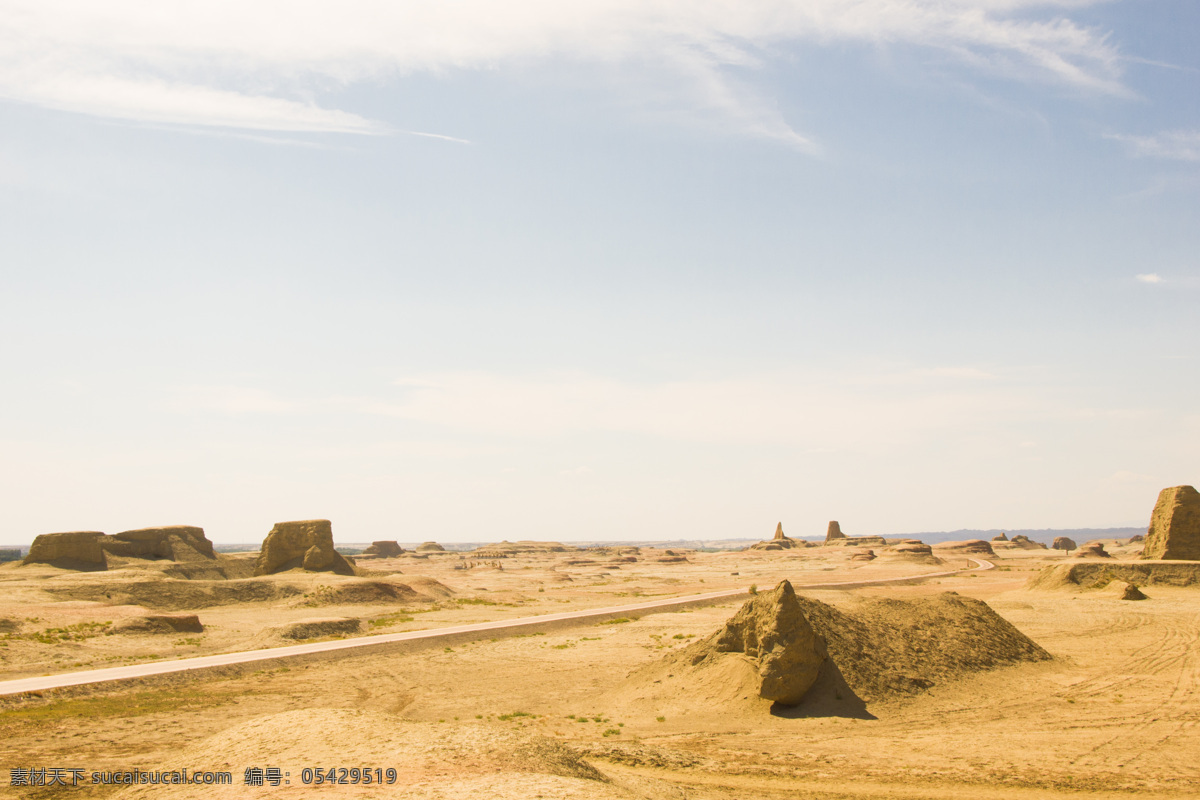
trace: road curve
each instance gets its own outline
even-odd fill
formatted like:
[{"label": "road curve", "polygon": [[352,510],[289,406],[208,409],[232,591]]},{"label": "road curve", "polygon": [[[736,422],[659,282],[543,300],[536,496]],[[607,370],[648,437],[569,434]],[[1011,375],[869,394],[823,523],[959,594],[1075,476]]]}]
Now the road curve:
[{"label": "road curve", "polygon": [[[222,654],[5,681],[0,682],[0,696],[118,680],[146,677],[177,672],[388,644],[398,642],[446,637],[464,634],[532,627],[563,621],[584,620],[642,612],[650,612],[745,595],[747,589],[732,589],[597,609],[591,609],[431,629],[318,642],[273,648]],[[978,565],[970,569],[946,571],[894,578],[793,585],[796,590],[847,589],[870,585],[907,583],[933,578],[991,569],[995,566],[991,561],[969,558]]]}]

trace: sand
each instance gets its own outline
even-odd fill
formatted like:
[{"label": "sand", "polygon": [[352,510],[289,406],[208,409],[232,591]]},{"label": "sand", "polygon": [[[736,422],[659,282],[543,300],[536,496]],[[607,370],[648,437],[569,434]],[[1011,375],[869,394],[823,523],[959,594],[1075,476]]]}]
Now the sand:
[{"label": "sand", "polygon": [[[390,787],[322,786],[328,797],[884,798],[1190,797],[1200,792],[1200,586],[1156,584],[1146,601],[1132,602],[1078,585],[1029,589],[1029,578],[1068,559],[1056,551],[1004,551],[993,557],[997,570],[906,585],[799,592],[849,615],[881,599],[926,601],[948,590],[983,603],[1052,656],[1046,661],[976,665],[912,694],[881,693],[857,703],[828,703],[786,712],[754,699],[710,709],[634,708],[620,691],[629,675],[719,630],[741,601],[527,635],[483,637],[436,646],[407,645],[50,692],[43,697],[0,698],[0,754],[8,765],[78,766],[89,771],[132,769],[231,769],[235,787],[153,787],[161,797],[216,797],[258,791],[265,797],[307,796],[318,789],[295,784],[254,791],[242,785],[246,766],[277,766],[297,777],[307,765],[396,768],[398,782]],[[898,560],[852,561],[846,548],[720,553],[681,552],[687,561],[660,562],[663,552],[645,548],[631,561],[615,562],[613,554],[528,550],[489,563],[448,553],[370,560],[371,574],[353,577],[288,573],[255,579],[264,598],[172,610],[199,614],[204,634],[105,635],[105,625],[162,610],[132,603],[110,588],[150,579],[133,571],[79,574],[42,567],[0,567],[0,620],[13,621],[0,648],[0,677],[9,678],[243,649],[273,626],[315,617],[361,618],[365,633],[445,626],[726,588],[909,575],[932,569]],[[149,797],[150,789],[86,785],[71,790],[40,790],[39,797]],[[415,593],[364,590],[370,581],[405,585]],[[111,589],[86,596],[90,584]]]}]

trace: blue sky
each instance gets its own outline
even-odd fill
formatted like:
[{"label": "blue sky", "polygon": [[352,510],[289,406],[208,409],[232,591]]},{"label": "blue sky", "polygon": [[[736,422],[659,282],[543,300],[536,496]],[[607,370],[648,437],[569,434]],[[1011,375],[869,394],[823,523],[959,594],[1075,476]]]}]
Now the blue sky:
[{"label": "blue sky", "polygon": [[217,541],[256,541],[278,520],[327,516],[341,541],[720,537],[820,533],[836,517],[848,532],[1142,525],[1161,487],[1200,482],[1200,265],[1200,7],[1180,0],[674,2],[245,3],[3,2],[0,6],[0,344],[5,364],[0,405],[0,541],[27,542],[40,532],[198,523]]}]

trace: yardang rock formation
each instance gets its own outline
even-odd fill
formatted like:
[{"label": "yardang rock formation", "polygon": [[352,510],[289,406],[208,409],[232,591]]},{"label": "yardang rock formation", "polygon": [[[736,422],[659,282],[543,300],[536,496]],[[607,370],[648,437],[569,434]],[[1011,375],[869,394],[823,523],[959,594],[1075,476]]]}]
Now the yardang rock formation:
[{"label": "yardang rock formation", "polygon": [[1105,549],[1103,543],[1097,542],[1089,542],[1078,548],[1075,552],[1075,557],[1080,558],[1111,558],[1111,555]]},{"label": "yardang rock formation", "polygon": [[782,524],[783,523],[779,522],[774,535],[772,539],[764,542],[759,542],[750,546],[750,549],[757,550],[780,550],[807,547],[809,542],[801,540],[796,540],[786,536],[783,531]]},{"label": "yardang rock formation", "polygon": [[345,575],[354,575],[354,568],[334,548],[330,520],[307,520],[276,523],[265,540],[253,574],[257,576],[271,574],[300,567],[308,571],[329,571]]},{"label": "yardang rock formation", "polygon": [[624,702],[646,711],[664,709],[680,714],[744,713],[765,699],[792,706],[810,696],[821,701],[840,700],[837,682],[843,680],[862,702],[915,693],[975,672],[1027,661],[1048,660],[1051,656],[983,602],[950,592],[908,600],[863,598],[839,608],[796,594],[786,580],[772,591],[755,595],[716,633],[633,673],[614,693]]},{"label": "yardang rock formation", "polygon": [[93,531],[79,531],[43,534],[38,535],[33,542],[22,564],[42,563],[71,568],[94,569],[105,569],[107,564],[103,548],[100,543],[104,537],[104,533]]},{"label": "yardang rock formation", "polygon": [[94,531],[43,534],[36,537],[25,560],[24,564],[45,563],[66,568],[83,569],[106,569],[108,564],[107,556],[166,560],[178,562],[207,562],[217,560],[212,543],[206,537],[201,527],[178,525],[126,531],[110,536]]},{"label": "yardang rock formation", "polygon": [[405,550],[394,540],[386,541],[375,541],[363,551],[363,555],[373,555],[386,558],[395,557],[403,554]]},{"label": "yardang rock formation", "polygon": [[752,664],[758,675],[759,697],[786,705],[797,704],[816,680],[826,654],[824,643],[806,619],[791,584],[785,579],[772,591],[758,594],[744,605],[717,633],[687,648],[692,667],[698,666],[707,659],[722,659],[734,654]]},{"label": "yardang rock formation", "polygon": [[1200,494],[1193,486],[1183,485],[1162,490],[1153,511],[1142,555],[1143,559],[1182,560],[1200,560]]},{"label": "yardang rock formation", "polygon": [[200,527],[178,525],[125,531],[103,539],[100,546],[107,552],[117,556],[167,559],[180,562],[214,560],[216,556],[212,545]]}]

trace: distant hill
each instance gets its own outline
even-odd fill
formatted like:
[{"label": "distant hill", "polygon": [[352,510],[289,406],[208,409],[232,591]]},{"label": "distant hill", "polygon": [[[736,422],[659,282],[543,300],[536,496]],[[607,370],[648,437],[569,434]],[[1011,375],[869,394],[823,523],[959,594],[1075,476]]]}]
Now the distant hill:
[{"label": "distant hill", "polygon": [[[1144,527],[1123,527],[1119,528],[1053,529],[964,529],[936,532],[887,532],[881,533],[853,530],[847,532],[851,536],[882,536],[889,539],[902,538],[918,539],[927,543],[973,539],[989,540],[1003,532],[1009,536],[1022,535],[1049,545],[1058,536],[1070,537],[1080,543],[1093,539],[1126,538],[1147,532]],[[562,541],[564,545],[578,548],[624,546],[642,546],[702,550],[738,550],[771,537],[769,535],[755,538],[689,539]],[[214,549],[221,553],[244,552],[258,552],[261,542],[238,544],[215,544]],[[486,544],[494,544],[495,540],[486,542],[441,542],[447,551],[458,552],[470,551]],[[370,543],[336,543],[339,552],[355,554]],[[792,537],[811,541],[824,541],[822,535]],[[407,550],[413,550],[420,542],[400,543]],[[28,545],[11,549],[27,552]]]},{"label": "distant hill", "polygon": [[945,532],[896,533],[880,534],[892,539],[900,537],[918,539],[927,543],[976,539],[989,540],[1003,532],[1011,539],[1014,535],[1024,535],[1033,540],[1050,545],[1055,537],[1068,537],[1080,543],[1093,539],[1126,538],[1146,533],[1146,527],[1083,529],[991,529],[987,530],[967,529]]}]

